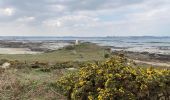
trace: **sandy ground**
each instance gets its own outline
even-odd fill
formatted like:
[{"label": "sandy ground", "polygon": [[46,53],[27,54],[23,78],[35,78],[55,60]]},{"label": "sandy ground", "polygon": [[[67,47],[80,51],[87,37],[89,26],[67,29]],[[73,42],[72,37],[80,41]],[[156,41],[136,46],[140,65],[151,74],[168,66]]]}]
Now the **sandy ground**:
[{"label": "sandy ground", "polygon": [[0,54],[37,54],[42,52],[38,52],[32,51],[27,48],[0,48]]},{"label": "sandy ground", "polygon": [[35,54],[40,53],[47,52],[59,49],[60,48],[64,47],[68,45],[70,45],[70,43],[65,41],[66,42],[60,42],[62,41],[57,42],[57,41],[52,42],[48,41],[42,42],[25,42],[21,41],[17,42],[13,41],[14,42],[8,41],[0,41],[0,54]]},{"label": "sandy ground", "polygon": [[170,67],[170,63],[166,63],[154,62],[143,61],[137,60],[133,60],[134,62],[138,63],[149,64],[147,65],[157,66]]}]

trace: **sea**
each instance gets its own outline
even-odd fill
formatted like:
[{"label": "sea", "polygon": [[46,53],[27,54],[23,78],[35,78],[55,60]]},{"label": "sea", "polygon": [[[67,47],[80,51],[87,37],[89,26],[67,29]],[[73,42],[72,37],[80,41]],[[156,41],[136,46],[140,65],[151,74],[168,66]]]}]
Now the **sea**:
[{"label": "sea", "polygon": [[146,52],[159,54],[170,55],[170,37],[164,37],[146,36],[130,36],[120,37],[116,36],[112,37],[59,37],[45,36],[47,37],[38,36],[32,37],[34,36],[0,36],[0,41],[6,40],[7,41],[30,41],[34,42],[41,41],[56,41],[60,40],[65,41],[70,41],[78,40],[84,42],[90,42],[95,43],[101,46],[109,46],[114,51],[119,51],[123,50],[124,51],[141,52]]}]

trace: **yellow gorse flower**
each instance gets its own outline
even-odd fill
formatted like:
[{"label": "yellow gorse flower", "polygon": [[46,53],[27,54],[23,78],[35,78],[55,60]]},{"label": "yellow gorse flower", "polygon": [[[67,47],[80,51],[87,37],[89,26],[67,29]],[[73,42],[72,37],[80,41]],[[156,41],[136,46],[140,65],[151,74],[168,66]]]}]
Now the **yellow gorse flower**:
[{"label": "yellow gorse flower", "polygon": [[[129,62],[123,58],[119,57],[115,57],[113,58],[112,58],[106,62],[98,64],[91,64],[86,66],[82,68],[76,73],[67,76],[62,78],[58,81],[57,86],[68,96],[72,96],[68,98],[70,98],[74,100],[80,100],[84,97],[89,99],[90,100],[117,100],[118,98],[121,100],[135,100],[137,99],[144,100],[149,97],[150,100],[150,98],[154,100],[155,98],[161,94],[165,94],[164,92],[168,91],[169,92],[170,87],[168,83],[169,83],[170,77],[170,70],[158,69],[152,68],[136,67],[126,64]],[[166,94],[162,96],[166,97]]]}]

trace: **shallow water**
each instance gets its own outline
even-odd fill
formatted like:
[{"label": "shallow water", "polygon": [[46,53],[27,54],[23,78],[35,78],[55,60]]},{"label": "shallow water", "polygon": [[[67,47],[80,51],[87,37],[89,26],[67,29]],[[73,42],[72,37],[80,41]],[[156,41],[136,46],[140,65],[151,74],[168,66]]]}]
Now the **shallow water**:
[{"label": "shallow water", "polygon": [[90,41],[93,42],[103,46],[111,46],[112,48],[112,50],[116,50],[118,51],[123,50],[127,51],[140,52],[146,52],[160,54],[170,55],[170,37],[109,37],[107,38],[103,38],[103,40],[94,40]]},{"label": "shallow water", "polygon": [[[111,46],[113,50],[124,50],[128,51],[143,52],[148,52],[152,53],[163,54],[170,55],[170,37],[151,37],[145,36],[139,37],[136,36],[132,37],[0,37],[0,40],[20,41],[30,41],[34,42],[51,41],[61,40],[65,41],[74,40],[81,40],[81,41],[97,43],[98,45],[105,46]],[[68,44],[62,44],[59,46],[55,45],[51,44],[53,45],[45,45],[50,48],[50,47],[54,49]]]}]

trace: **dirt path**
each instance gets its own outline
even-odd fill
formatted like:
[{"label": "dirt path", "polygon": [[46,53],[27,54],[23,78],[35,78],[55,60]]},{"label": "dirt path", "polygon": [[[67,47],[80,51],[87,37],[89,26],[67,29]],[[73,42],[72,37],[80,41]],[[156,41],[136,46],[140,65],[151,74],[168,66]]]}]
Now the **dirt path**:
[{"label": "dirt path", "polygon": [[147,64],[155,66],[159,66],[170,67],[170,63],[164,63],[154,62],[150,62],[137,60],[133,60],[134,62],[139,63]]}]

